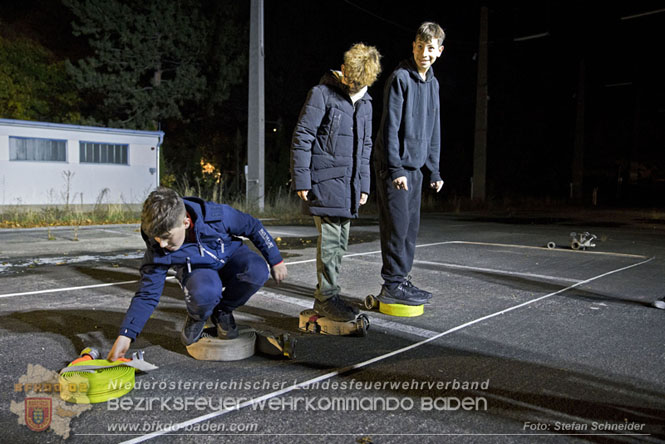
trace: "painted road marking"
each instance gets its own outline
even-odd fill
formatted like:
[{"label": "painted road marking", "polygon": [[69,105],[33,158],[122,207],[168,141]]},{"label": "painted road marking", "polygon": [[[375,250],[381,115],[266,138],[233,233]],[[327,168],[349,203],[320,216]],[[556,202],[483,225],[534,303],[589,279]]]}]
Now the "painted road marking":
[{"label": "painted road marking", "polygon": [[0,264],[0,272],[4,271],[11,268],[17,268],[44,265],[61,265],[95,261],[96,262],[101,260],[108,261],[115,261],[125,259],[139,259],[143,257],[145,253],[144,251],[138,251],[130,253],[111,255],[91,255],[69,256],[62,256],[41,258],[37,258],[20,262],[12,263]]},{"label": "painted road marking", "polygon": [[[606,255],[618,257],[625,257],[643,259],[647,259],[647,256],[634,254],[606,252],[598,251],[578,250],[558,248],[553,249],[549,249],[546,247],[541,247],[511,244],[492,243],[484,242],[460,241],[450,241],[446,243],[457,244],[474,245],[485,246],[504,247],[528,249],[545,250],[553,252],[601,255]],[[420,246],[422,247],[437,244],[425,244]]]},{"label": "painted road marking", "polygon": [[653,257],[643,261],[607,272],[579,282],[559,290],[510,307],[506,309],[484,316],[439,333],[434,336],[393,351],[359,363],[324,374],[319,376],[261,396],[244,402],[233,407],[212,412],[174,425],[170,428],[154,432],[123,442],[123,444],[130,444],[142,442],[164,435],[172,431],[175,432],[186,427],[221,416],[226,414],[285,394],[340,375],[366,367],[372,364],[406,352],[419,347],[442,337],[482,322],[543,300],[585,284],[589,283],[607,276],[627,270],[648,263],[654,259]]},{"label": "painted road marking", "polygon": [[455,264],[434,262],[430,261],[414,260],[414,264],[432,265],[447,268],[476,271],[495,274],[512,276],[534,278],[547,280],[560,281],[575,283],[580,281],[579,279],[575,279],[531,273],[514,272],[510,271],[486,268],[481,267],[467,266]]}]

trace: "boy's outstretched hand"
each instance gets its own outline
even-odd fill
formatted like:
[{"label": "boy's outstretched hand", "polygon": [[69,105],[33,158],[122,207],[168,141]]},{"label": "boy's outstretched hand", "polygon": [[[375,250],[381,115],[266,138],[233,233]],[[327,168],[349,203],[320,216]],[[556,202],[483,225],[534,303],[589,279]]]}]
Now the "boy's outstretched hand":
[{"label": "boy's outstretched hand", "polygon": [[273,278],[276,282],[278,284],[284,279],[286,278],[288,274],[286,265],[282,262],[280,263],[275,265],[271,267],[271,273]]},{"label": "boy's outstretched hand", "polygon": [[116,340],[111,349],[107,357],[107,360],[112,362],[124,357],[126,352],[127,352],[131,343],[131,339],[123,335],[119,335]]}]

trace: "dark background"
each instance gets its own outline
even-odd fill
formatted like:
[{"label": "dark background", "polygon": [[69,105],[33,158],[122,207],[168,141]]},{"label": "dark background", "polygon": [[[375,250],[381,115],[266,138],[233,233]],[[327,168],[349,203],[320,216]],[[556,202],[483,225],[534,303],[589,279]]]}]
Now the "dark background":
[{"label": "dark background", "polygon": [[[478,41],[480,6],[489,7],[489,90],[487,188],[487,201],[568,202],[577,114],[576,99],[580,86],[580,67],[584,65],[584,181],[583,204],[590,203],[595,189],[598,205],[652,207],[665,206],[665,99],[663,54],[665,12],[627,19],[622,17],[665,8],[664,1],[633,1],[614,5],[593,1],[490,1],[410,3],[373,0],[341,1],[265,0],[266,158],[267,190],[285,188],[288,180],[288,147],[292,131],[308,90],[317,83],[326,69],[339,69],[344,51],[359,40],[377,47],[383,56],[381,77],[369,90],[374,99],[375,130],[381,117],[384,81],[400,60],[411,56],[411,42],[419,23],[428,19],[440,23],[447,34],[443,56],[433,66],[441,87],[442,123],[443,130],[441,172],[446,184],[439,200],[446,201],[469,198],[472,177]],[[20,2],[2,1],[2,19],[23,34],[37,39],[61,57],[75,60],[88,52],[86,42],[71,36],[72,14],[56,0],[27,0]],[[224,127],[230,141],[237,133],[246,138],[247,83],[245,78],[230,97],[226,115],[208,123],[208,127]],[[184,124],[171,122],[161,127],[166,133],[165,150]],[[237,145],[220,143],[220,151],[238,150]],[[514,39],[547,32],[544,37],[521,41]],[[197,134],[206,138],[205,124]],[[240,19],[249,21],[249,0],[246,15]]]}]

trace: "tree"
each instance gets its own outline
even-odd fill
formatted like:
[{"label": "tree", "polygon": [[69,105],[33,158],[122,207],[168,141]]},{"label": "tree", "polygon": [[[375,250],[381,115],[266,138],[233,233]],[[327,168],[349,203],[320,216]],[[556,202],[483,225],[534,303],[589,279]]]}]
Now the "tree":
[{"label": "tree", "polygon": [[79,123],[80,117],[78,111],[79,99],[75,86],[69,79],[63,63],[57,61],[51,52],[33,40],[15,36],[0,37],[0,117],[7,118],[29,120],[43,120],[52,122]]},{"label": "tree", "polygon": [[[165,119],[185,120],[215,113],[215,107],[227,99],[232,86],[241,80],[246,61],[243,29],[236,24],[237,5],[231,1],[168,0],[141,2],[130,0],[63,0],[77,18],[73,25],[75,35],[87,37],[94,54],[73,64],[68,62],[68,69],[79,86],[88,96],[94,105],[88,112],[92,121],[110,126],[143,129],[156,129],[159,122]],[[193,116],[183,111],[196,109]]]}]

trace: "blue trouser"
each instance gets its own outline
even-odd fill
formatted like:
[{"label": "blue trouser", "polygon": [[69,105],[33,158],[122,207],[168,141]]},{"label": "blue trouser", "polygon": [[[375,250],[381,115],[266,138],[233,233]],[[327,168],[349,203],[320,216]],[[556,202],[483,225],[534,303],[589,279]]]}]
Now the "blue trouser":
[{"label": "blue trouser", "polygon": [[230,312],[243,305],[262,287],[269,277],[269,269],[264,259],[243,244],[229,258],[224,266],[218,270],[207,268],[194,269],[184,277],[183,286],[185,293],[185,299],[189,315],[196,320],[207,320],[215,308]]},{"label": "blue trouser", "polygon": [[377,198],[379,214],[381,249],[383,263],[381,273],[385,285],[390,286],[396,285],[404,281],[412,269],[415,252],[416,239],[419,231],[422,184],[423,177],[420,170],[404,170],[407,181],[408,190],[399,190],[395,188],[387,171],[376,168]]}]

